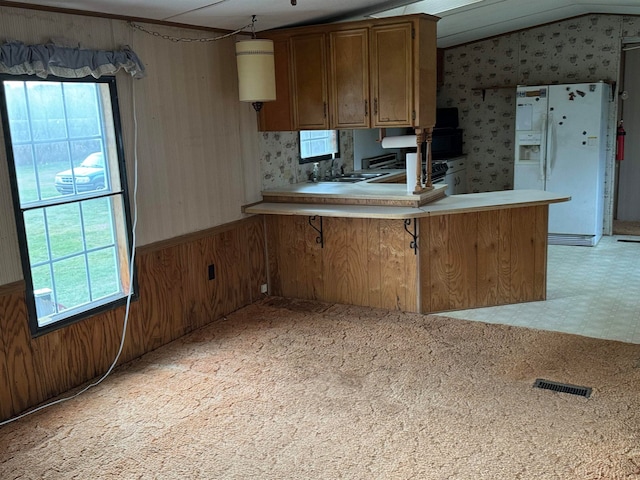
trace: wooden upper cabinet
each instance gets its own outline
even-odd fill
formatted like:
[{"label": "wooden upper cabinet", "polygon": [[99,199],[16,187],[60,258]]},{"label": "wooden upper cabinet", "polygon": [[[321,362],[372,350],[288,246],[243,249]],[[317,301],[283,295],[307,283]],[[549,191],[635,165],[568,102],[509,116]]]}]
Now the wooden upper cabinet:
[{"label": "wooden upper cabinet", "polygon": [[433,127],[435,123],[437,87],[437,58],[436,37],[437,17],[421,17],[417,23],[418,27],[413,43],[413,83],[415,118],[413,122],[413,126],[424,128]]},{"label": "wooden upper cabinet", "polygon": [[[265,38],[273,38],[275,43],[277,101],[272,103],[266,101],[260,119],[260,130],[308,130],[399,127],[429,128],[435,125],[436,97],[436,17],[425,15],[410,15],[345,23],[300,27],[272,31]],[[288,65],[282,65],[282,58],[288,54]]]},{"label": "wooden upper cabinet", "polygon": [[414,25],[410,22],[405,23],[371,27],[371,60],[372,66],[371,81],[373,105],[373,127],[388,127],[413,125],[414,102],[413,91],[412,33]]},{"label": "wooden upper cabinet", "polygon": [[351,128],[368,128],[370,124],[369,73],[369,29],[364,27],[355,29],[331,32],[329,36],[330,68],[330,96],[331,100],[330,117],[330,125],[332,129]]},{"label": "wooden upper cabinet", "polygon": [[327,73],[326,36],[323,32],[314,34],[296,35],[290,38],[292,78],[292,99],[294,128],[298,130],[329,129]]},{"label": "wooden upper cabinet", "polygon": [[291,104],[290,85],[290,64],[289,59],[290,53],[288,37],[273,39],[274,43],[274,60],[276,83],[276,101],[264,102],[262,107],[258,115],[259,121],[259,130],[264,131],[290,131],[294,130],[290,104]]}]

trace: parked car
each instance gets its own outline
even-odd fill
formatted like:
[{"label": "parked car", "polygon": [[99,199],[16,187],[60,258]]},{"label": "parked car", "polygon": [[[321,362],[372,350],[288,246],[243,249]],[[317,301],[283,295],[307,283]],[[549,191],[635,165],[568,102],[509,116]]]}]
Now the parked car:
[{"label": "parked car", "polygon": [[[62,194],[68,194],[92,191],[105,188],[105,180],[104,157],[102,152],[96,152],[89,155],[82,161],[78,167],[57,173],[55,177],[55,188]],[[74,188],[74,179],[75,181],[75,191]]]}]

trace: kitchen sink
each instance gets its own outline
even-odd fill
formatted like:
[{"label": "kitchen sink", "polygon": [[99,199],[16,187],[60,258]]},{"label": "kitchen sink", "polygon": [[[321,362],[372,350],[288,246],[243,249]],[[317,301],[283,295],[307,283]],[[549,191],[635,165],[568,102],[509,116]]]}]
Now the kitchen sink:
[{"label": "kitchen sink", "polygon": [[366,180],[366,178],[356,177],[344,176],[346,177],[337,177],[325,180],[323,180],[329,182],[350,183],[354,183]]},{"label": "kitchen sink", "polygon": [[375,178],[386,175],[389,173],[387,172],[379,172],[375,173],[358,173],[346,174],[345,177],[357,178],[368,179]]},{"label": "kitchen sink", "polygon": [[318,180],[321,182],[329,182],[350,183],[354,183],[366,180],[377,178],[388,174],[388,172],[379,172],[375,173],[350,173],[332,178],[328,178],[323,180]]}]

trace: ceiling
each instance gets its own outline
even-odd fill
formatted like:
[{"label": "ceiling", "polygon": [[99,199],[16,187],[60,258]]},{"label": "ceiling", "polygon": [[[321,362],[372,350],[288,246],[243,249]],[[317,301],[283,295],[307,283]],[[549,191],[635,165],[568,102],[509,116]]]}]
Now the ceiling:
[{"label": "ceiling", "polygon": [[[296,6],[291,5],[291,0],[82,0],[21,0],[17,5],[27,4],[150,19],[233,31],[251,23],[251,15],[256,15],[255,32],[294,25],[362,19],[388,9],[394,9],[392,15],[423,12],[421,2],[403,0],[295,0]],[[441,19],[438,23],[438,46],[444,48],[541,24],[590,13],[603,13],[640,15],[640,0],[483,0],[476,3],[437,14]],[[13,2],[0,2],[10,6]]]}]

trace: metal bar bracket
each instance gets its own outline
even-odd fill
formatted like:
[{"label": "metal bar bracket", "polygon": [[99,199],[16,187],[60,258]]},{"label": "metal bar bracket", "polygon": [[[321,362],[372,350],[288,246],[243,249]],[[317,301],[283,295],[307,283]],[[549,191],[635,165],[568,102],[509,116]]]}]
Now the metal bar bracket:
[{"label": "metal bar bracket", "polygon": [[[406,232],[412,237],[412,241],[409,243],[410,248],[414,250],[414,254],[417,255],[418,244],[417,223],[415,219],[413,220],[409,218],[404,220],[404,227]],[[413,223],[413,232],[410,231],[409,228]]]},{"label": "metal bar bracket", "polygon": [[[318,236],[316,238],[316,243],[320,244],[321,248],[324,248],[323,222],[322,216],[309,216],[308,222],[311,227],[317,232],[318,232]],[[319,227],[313,224],[317,219],[319,222]]]}]

